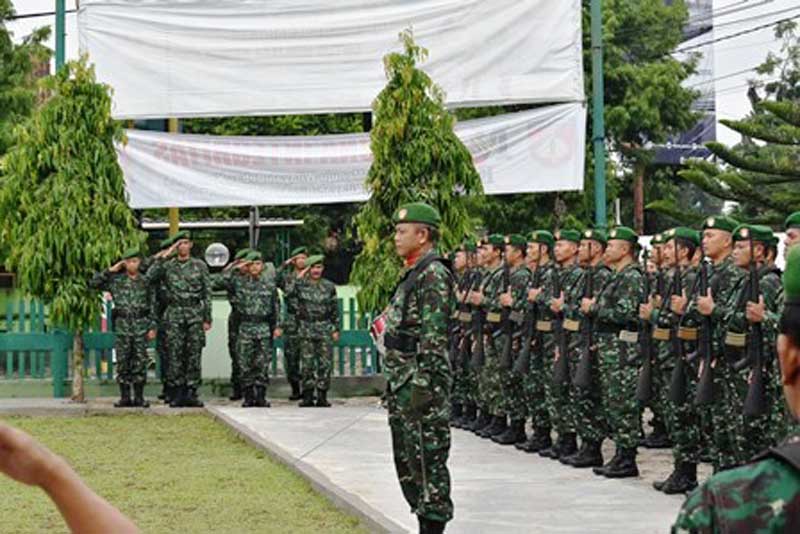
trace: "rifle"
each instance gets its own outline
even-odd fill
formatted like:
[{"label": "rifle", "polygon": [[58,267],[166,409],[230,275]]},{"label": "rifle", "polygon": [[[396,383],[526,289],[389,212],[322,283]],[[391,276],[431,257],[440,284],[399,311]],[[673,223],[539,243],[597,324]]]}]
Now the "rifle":
[{"label": "rifle", "polygon": [[[512,367],[512,357],[511,353],[513,337],[513,325],[510,318],[511,312],[510,307],[503,306],[501,313],[501,331],[504,341],[500,355],[499,366],[502,369],[507,370]],[[510,267],[504,258],[502,276],[502,283],[504,287],[503,293],[508,293],[510,290]]]},{"label": "rifle", "polygon": [[[744,403],[743,414],[748,417],[756,417],[766,414],[765,389],[763,371],[763,346],[762,327],[761,323],[752,323],[749,327],[750,331],[747,340],[748,361],[751,365],[752,377]],[[750,302],[758,303],[760,297],[758,272],[754,257],[754,245],[751,233],[749,239],[750,257],[749,268],[749,285],[748,289]]]},{"label": "rifle", "polygon": [[[573,385],[578,388],[589,389],[592,384],[591,372],[592,368],[592,352],[593,338],[592,334],[593,326],[593,321],[590,317],[586,317],[582,326],[582,333],[584,342],[580,359],[577,367]],[[589,299],[594,298],[594,267],[590,264],[587,271],[583,297]],[[588,242],[590,262],[592,257],[592,249],[591,240]]]},{"label": "rifle", "polygon": [[[555,314],[554,321],[554,327],[557,347],[559,354],[559,358],[555,361],[553,369],[553,380],[555,384],[564,384],[568,383],[570,379],[568,355],[568,350],[567,335],[563,326],[564,311],[562,306],[562,311]],[[557,271],[554,277],[553,286],[555,297],[559,298],[563,290],[560,275]]]},{"label": "rifle", "polygon": [[[686,394],[686,384],[685,357],[683,343],[678,334],[680,326],[680,317],[674,314],[672,318],[670,341],[672,348],[671,353],[677,355],[677,361],[671,377],[669,389],[669,399],[678,406],[685,402]],[[675,281],[673,287],[672,295],[682,296],[683,280],[679,257],[678,243],[677,236],[673,240],[674,245],[675,263]]]},{"label": "rifle", "polygon": [[[650,321],[640,318],[639,321],[639,353],[642,359],[642,365],[637,382],[636,394],[637,400],[644,404],[648,403],[652,397],[652,360],[653,356],[652,351],[653,346],[652,341],[652,326]],[[644,275],[644,290],[639,304],[645,304],[650,300],[651,284],[649,276]],[[643,253],[643,260],[645,267],[645,274],[648,257],[648,250]],[[656,285],[658,290],[660,274],[659,272]]]},{"label": "rifle", "polygon": [[[514,363],[513,371],[519,375],[526,376],[530,369],[531,353],[535,332],[535,325],[537,317],[537,305],[533,302],[529,302],[527,308],[522,333],[521,346],[521,350],[519,355]],[[526,299],[528,292],[532,289],[541,285],[541,265],[537,265],[534,275],[530,278],[526,291]],[[539,249],[541,254],[541,244],[539,244]]]},{"label": "rifle", "polygon": [[[473,306],[472,315],[471,331],[475,342],[475,346],[470,363],[470,368],[479,369],[483,367],[485,363],[484,338],[484,314],[481,308]],[[475,283],[479,286],[482,278],[476,277]],[[478,289],[473,286],[473,290]]]},{"label": "rifle", "polygon": [[472,287],[476,272],[470,269],[468,269],[457,290],[465,294],[458,303],[457,310],[457,317],[455,321],[454,330],[451,338],[452,354],[458,354],[458,358],[451,362],[454,366],[458,364],[465,370],[468,368],[469,361],[465,356],[468,336],[469,332],[462,327],[461,314],[467,312],[467,301],[470,288]]},{"label": "rifle", "polygon": [[[698,355],[701,359],[703,366],[702,372],[699,378],[694,401],[696,405],[707,405],[712,403],[714,398],[713,385],[712,351],[711,340],[713,334],[711,320],[710,316],[702,315],[701,318],[699,344],[698,347]],[[703,259],[700,267],[698,291],[699,295],[706,296],[709,288],[709,283],[708,266],[707,262]],[[701,240],[701,251],[703,258],[705,258],[705,252]]]}]

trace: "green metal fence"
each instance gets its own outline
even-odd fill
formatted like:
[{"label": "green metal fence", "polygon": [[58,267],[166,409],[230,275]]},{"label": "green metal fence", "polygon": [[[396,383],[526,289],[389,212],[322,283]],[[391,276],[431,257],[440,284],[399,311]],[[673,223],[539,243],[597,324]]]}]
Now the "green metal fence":
[{"label": "green metal fence", "polygon": [[[7,301],[4,333],[0,333],[0,387],[4,380],[31,381],[52,381],[53,395],[60,398],[66,396],[66,386],[73,375],[71,366],[73,334],[50,325],[47,319],[47,309],[40,302],[29,299],[19,298]],[[353,298],[339,299],[340,323],[340,341],[333,346],[334,376],[361,376],[379,373],[381,366],[379,355],[369,334],[369,326],[374,316],[370,313],[360,313]],[[85,380],[114,381],[114,354],[113,311],[111,303],[106,303],[107,331],[103,331],[100,321],[83,334],[84,348],[84,368]],[[283,340],[275,340],[270,375],[283,376]],[[151,370],[153,379],[160,376],[160,363],[152,342],[149,350],[153,363]],[[216,357],[229,357],[222,354]]]}]

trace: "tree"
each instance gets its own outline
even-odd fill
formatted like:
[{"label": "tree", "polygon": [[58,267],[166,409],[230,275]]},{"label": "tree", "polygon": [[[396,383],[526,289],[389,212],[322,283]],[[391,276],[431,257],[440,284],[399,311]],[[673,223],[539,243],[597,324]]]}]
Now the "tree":
[{"label": "tree", "polygon": [[[744,120],[722,120],[724,125],[743,135],[742,143],[730,148],[715,141],[706,145],[720,163],[696,159],[679,173],[680,177],[718,199],[736,203],[737,207],[734,215],[748,220],[765,223],[780,223],[787,212],[796,210],[800,203],[800,115],[800,39],[795,22],[785,22],[776,27],[776,37],[782,41],[781,54],[770,54],[756,72],[764,76],[778,76],[765,82],[753,81],[748,93],[754,105],[754,111]],[[663,201],[652,205],[653,209],[684,219],[701,216],[669,201]],[[764,100],[758,93],[758,88],[764,88]]]},{"label": "tree", "polygon": [[[32,74],[34,64],[49,60],[49,51],[42,44],[49,34],[49,28],[42,28],[27,36],[20,45],[14,44],[4,22],[15,14],[9,0],[0,0],[0,160],[11,145],[14,126],[30,116],[36,101],[36,86]],[[0,165],[0,175],[2,172],[2,165]]]},{"label": "tree", "polygon": [[482,184],[469,151],[453,132],[454,118],[445,108],[443,91],[416,65],[426,59],[427,51],[414,43],[412,32],[406,31],[400,35],[405,51],[401,53],[391,53],[384,57],[384,67],[389,81],[373,103],[374,126],[371,133],[371,150],[374,158],[365,182],[371,198],[360,207],[356,220],[359,237],[364,247],[356,259],[351,278],[352,282],[360,286],[359,303],[362,310],[380,309],[387,303],[391,291],[399,276],[401,264],[394,250],[392,217],[398,206],[411,201],[424,201],[436,207],[442,216],[441,243],[444,249],[451,250],[473,231],[474,221],[469,213],[470,197],[482,197]]},{"label": "tree", "polygon": [[20,289],[49,304],[51,323],[74,332],[73,351],[73,400],[83,401],[83,351],[82,332],[97,319],[101,306],[96,291],[88,289],[88,280],[93,272],[106,268],[129,246],[141,246],[145,236],[136,230],[135,219],[127,204],[123,177],[113,145],[123,140],[121,128],[111,117],[110,88],[96,82],[94,71],[84,59],[69,63],[46,82],[50,97],[35,116],[17,133],[16,144],[6,157],[6,175],[0,194],[0,226],[3,241],[10,246],[8,265],[17,272]]}]

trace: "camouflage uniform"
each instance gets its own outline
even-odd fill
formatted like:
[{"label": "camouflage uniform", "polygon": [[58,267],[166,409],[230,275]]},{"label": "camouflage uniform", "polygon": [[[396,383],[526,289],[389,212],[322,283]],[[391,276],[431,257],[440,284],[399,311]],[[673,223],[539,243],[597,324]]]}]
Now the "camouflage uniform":
[{"label": "camouflage uniform", "polygon": [[484,336],[484,344],[485,362],[483,367],[480,371],[479,386],[484,404],[489,412],[496,417],[505,417],[506,413],[502,395],[501,375],[499,365],[499,353],[501,347],[499,338],[494,338],[494,333],[500,329],[500,320],[502,308],[499,303],[498,297],[506,288],[502,287],[504,267],[501,265],[488,275],[482,288],[483,296],[482,307],[486,313]]},{"label": "camouflage uniform", "polygon": [[[601,387],[600,371],[598,354],[595,350],[592,354],[591,377],[591,387],[585,389],[575,388],[575,393],[577,432],[583,442],[602,442],[608,434],[608,429],[603,410],[603,391]],[[586,295],[586,286],[591,276],[595,296],[599,295],[612,276],[611,271],[602,264],[586,270],[581,289],[581,295]],[[584,329],[588,326],[584,323],[589,321],[588,328],[592,328],[592,340],[596,343],[598,336],[595,321],[590,317],[578,310],[577,317]],[[583,350],[584,339],[580,339],[577,349],[578,361]]]},{"label": "camouflage uniform", "polygon": [[272,333],[278,327],[280,310],[280,304],[274,278],[262,275],[257,278],[250,276],[243,276],[237,285],[236,296],[237,306],[240,312],[240,324],[237,339],[237,347],[236,351],[241,367],[241,383],[243,390],[255,386],[266,386],[269,381],[268,375],[272,352]]},{"label": "camouflage uniform", "polygon": [[[512,421],[519,421],[523,424],[526,417],[526,406],[522,378],[510,367],[506,369],[500,369],[500,373],[503,410],[509,416]],[[528,285],[531,278],[531,273],[527,266],[523,264],[518,267],[511,269],[510,278],[510,291],[513,301],[511,309],[511,320],[514,332],[518,332],[521,328],[524,320],[524,313],[526,306]],[[514,356],[520,352],[520,339],[518,335],[512,340],[511,363],[512,367],[515,360]],[[501,350],[505,343],[505,335],[501,335],[496,339],[497,347]]]},{"label": "camouflage uniform", "polygon": [[[387,349],[384,360],[384,371],[387,381],[387,401],[395,465],[404,497],[414,513],[423,518],[444,522],[453,518],[453,504],[450,498],[450,477],[447,465],[451,441],[449,423],[449,393],[453,384],[447,353],[447,323],[450,316],[453,290],[451,276],[446,267],[436,260],[417,273],[412,267],[405,272],[403,281],[411,274],[416,274],[416,282],[408,292],[401,281],[386,311],[386,331]],[[429,252],[417,261],[426,262],[433,253]]]},{"label": "camouflage uniform", "polygon": [[[298,323],[295,317],[288,309],[282,323],[282,335],[285,373],[288,381],[298,383],[302,380],[301,371],[301,359],[300,340],[298,336]],[[292,290],[297,281],[297,277],[293,265],[286,265],[278,269],[276,273],[276,280],[277,286],[283,293],[285,299]]]},{"label": "camouflage uniform", "polygon": [[[800,532],[800,517],[797,512],[800,507],[800,471],[784,460],[771,454],[749,465],[717,474],[690,494],[683,506],[672,529],[673,534],[704,532],[739,533]],[[794,438],[780,448],[800,448],[800,441]]]},{"label": "camouflage uniform", "polygon": [[[552,426],[546,400],[552,375],[550,362],[553,348],[553,339],[552,332],[542,330],[544,324],[550,321],[552,314],[547,303],[546,291],[542,290],[534,303],[537,311],[536,324],[532,341],[533,345],[529,371],[524,383],[527,411],[531,418],[533,428],[543,435],[549,436]],[[551,262],[545,265],[539,265],[534,273],[534,279],[540,283],[539,288],[547,288],[556,274],[555,264]]]},{"label": "camouflage uniform", "polygon": [[95,274],[90,283],[91,288],[111,292],[114,304],[114,319],[115,349],[117,360],[117,383],[130,385],[145,384],[147,375],[147,331],[157,328],[155,308],[154,292],[146,276],[141,274],[132,279],[126,272],[114,273],[107,270]]},{"label": "camouflage uniform", "polygon": [[636,396],[638,369],[636,365],[629,364],[629,360],[638,350],[637,344],[620,338],[620,331],[636,331],[638,327],[636,319],[644,285],[643,274],[639,265],[632,263],[620,271],[613,274],[597,298],[592,310],[597,330],[598,359],[600,363],[600,381],[603,394],[603,409],[613,441],[618,449],[635,449],[639,441],[639,408]]},{"label": "camouflage uniform", "polygon": [[335,284],[323,278],[316,282],[308,278],[301,278],[291,285],[287,298],[287,312],[298,324],[297,332],[299,349],[302,356],[302,389],[312,391],[325,391],[329,389],[332,366],[332,334],[339,330],[339,313]]},{"label": "camouflage uniform", "polygon": [[231,362],[231,385],[235,393],[240,392],[242,384],[241,377],[242,372],[241,361],[237,354],[238,340],[240,325],[240,315],[239,302],[240,286],[246,275],[240,271],[237,266],[222,273],[211,276],[213,290],[219,290],[221,289],[226,291],[231,310],[228,319],[228,345],[229,355]]},{"label": "camouflage uniform", "polygon": [[211,323],[211,283],[207,266],[202,260],[191,257],[183,261],[177,258],[157,260],[147,273],[151,278],[162,283],[167,299],[167,307],[165,311],[165,322],[166,338],[170,359],[168,381],[175,386],[187,386],[194,389],[201,384],[201,364],[202,350],[206,343],[203,322]]}]

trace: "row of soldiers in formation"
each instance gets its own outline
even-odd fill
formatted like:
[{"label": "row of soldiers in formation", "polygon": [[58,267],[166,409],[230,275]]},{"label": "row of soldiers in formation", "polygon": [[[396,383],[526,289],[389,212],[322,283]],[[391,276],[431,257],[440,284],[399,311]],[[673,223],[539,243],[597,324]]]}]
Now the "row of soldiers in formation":
[{"label": "row of soldiers in formation", "polygon": [[[448,351],[454,372],[451,426],[472,431],[482,437],[579,468],[592,468],[597,475],[614,478],[638,476],[637,447],[672,447],[674,470],[666,480],[655,482],[653,487],[666,493],[683,493],[697,486],[697,462],[709,460],[717,473],[743,464],[759,451],[781,440],[793,424],[785,409],[774,349],[782,303],[781,274],[775,265],[779,242],[769,227],[744,224],[723,216],[706,218],[701,231],[679,226],[655,237],[639,262],[639,236],[628,227],[617,227],[607,234],[598,230],[535,231],[530,235],[490,235],[477,244],[468,241],[452,256],[457,282]],[[785,223],[787,249],[800,242],[800,214],[789,215]],[[641,422],[646,407],[652,412],[654,432],[645,440]],[[605,463],[600,446],[607,437],[615,442],[615,455]],[[533,434],[526,435],[526,418],[531,420]]]},{"label": "row of soldiers in formation", "polygon": [[[304,249],[297,249],[277,272],[267,272],[260,253],[252,250],[240,251],[233,262],[220,273],[211,275],[204,261],[191,257],[192,243],[190,232],[182,231],[161,242],[160,251],[145,259],[138,248],[127,249],[121,260],[107,270],[95,274],[89,285],[95,289],[110,292],[112,296],[118,383],[121,397],[116,407],[148,407],[144,394],[148,367],[147,344],[154,339],[161,366],[164,388],[161,398],[172,407],[202,407],[197,393],[201,382],[201,360],[206,334],[212,327],[211,295],[213,290],[226,290],[231,306],[228,327],[234,400],[244,398],[244,406],[269,407],[266,395],[273,339],[286,335],[286,368],[295,398],[300,398],[300,380],[302,376],[302,406],[329,406],[327,396],[331,367],[331,345],[338,337],[338,309],[334,284],[323,278],[323,256],[308,257]],[[278,288],[283,291],[287,306],[287,316],[281,317]]]}]

